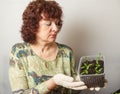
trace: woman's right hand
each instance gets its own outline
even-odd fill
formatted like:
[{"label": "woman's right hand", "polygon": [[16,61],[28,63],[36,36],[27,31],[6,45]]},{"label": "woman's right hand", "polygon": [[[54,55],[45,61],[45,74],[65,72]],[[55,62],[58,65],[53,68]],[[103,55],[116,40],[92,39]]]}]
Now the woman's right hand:
[{"label": "woman's right hand", "polygon": [[87,89],[87,87],[84,82],[80,81],[75,82],[73,78],[69,76],[62,74],[58,74],[54,76],[53,79],[53,80],[57,86],[58,85],[63,86],[63,87],[75,90],[80,90]]}]

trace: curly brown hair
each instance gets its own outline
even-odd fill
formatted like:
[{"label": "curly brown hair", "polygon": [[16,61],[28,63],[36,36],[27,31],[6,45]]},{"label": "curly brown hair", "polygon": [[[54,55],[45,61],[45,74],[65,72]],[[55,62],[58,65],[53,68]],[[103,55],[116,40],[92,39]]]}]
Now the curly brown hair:
[{"label": "curly brown hair", "polygon": [[62,21],[62,10],[58,3],[55,1],[51,1],[39,0],[35,0],[31,2],[30,2],[23,13],[22,17],[23,23],[21,29],[21,37],[22,37],[24,42],[30,43],[32,44],[36,43],[36,32],[39,30],[37,30],[39,26],[39,22],[42,18],[41,14],[45,14],[43,15],[47,18],[58,19],[61,23]]}]

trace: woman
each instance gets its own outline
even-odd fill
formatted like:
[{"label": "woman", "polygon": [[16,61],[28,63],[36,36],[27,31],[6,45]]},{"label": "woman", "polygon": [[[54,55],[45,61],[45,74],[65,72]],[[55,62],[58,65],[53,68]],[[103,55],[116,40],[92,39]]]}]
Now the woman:
[{"label": "woman", "polygon": [[72,94],[71,90],[82,90],[87,88],[82,81],[75,81],[76,74],[74,70],[74,65],[75,61],[73,56],[73,52],[71,48],[63,44],[62,44],[55,42],[57,35],[59,32],[62,26],[62,10],[58,3],[54,1],[37,0],[33,0],[35,1],[30,2],[25,10],[23,14],[23,24],[21,30],[21,35],[23,39],[24,43],[18,43],[13,46],[10,55],[10,60],[9,77],[12,90],[13,94]]}]

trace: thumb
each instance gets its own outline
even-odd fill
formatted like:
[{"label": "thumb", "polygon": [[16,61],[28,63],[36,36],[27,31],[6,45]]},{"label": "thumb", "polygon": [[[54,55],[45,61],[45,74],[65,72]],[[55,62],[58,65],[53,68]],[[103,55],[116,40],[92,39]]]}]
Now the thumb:
[{"label": "thumb", "polygon": [[81,81],[80,75],[79,74],[77,75],[75,80],[77,81]]}]

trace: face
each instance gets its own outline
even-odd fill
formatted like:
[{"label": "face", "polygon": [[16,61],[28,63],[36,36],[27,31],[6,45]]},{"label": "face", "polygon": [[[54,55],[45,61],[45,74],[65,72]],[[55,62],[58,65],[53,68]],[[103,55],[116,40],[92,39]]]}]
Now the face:
[{"label": "face", "polygon": [[49,42],[55,42],[57,35],[59,32],[61,28],[61,22],[59,20],[55,19],[47,19],[43,17],[44,18],[40,20],[39,25],[37,36],[37,40],[39,41],[51,43]]}]

